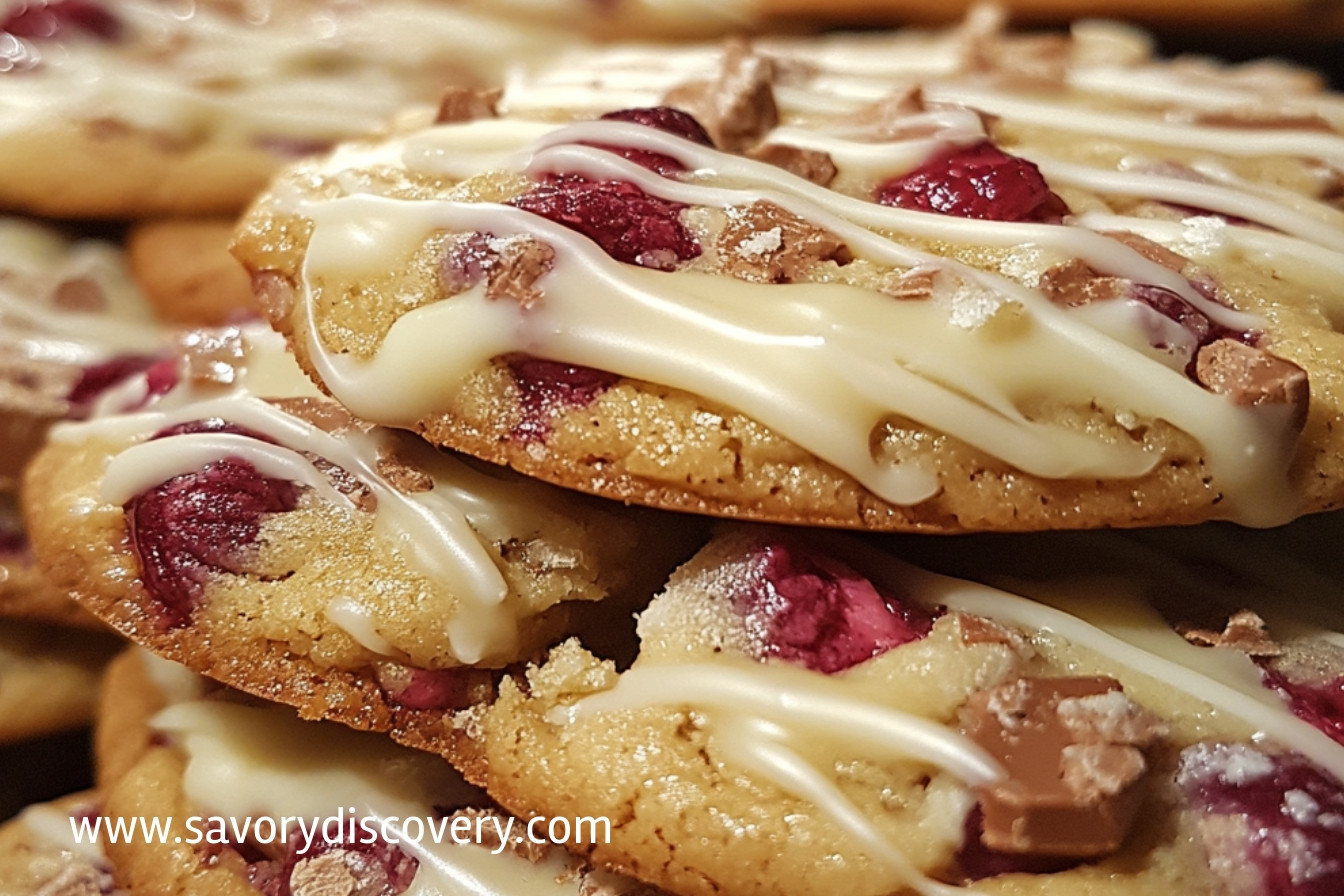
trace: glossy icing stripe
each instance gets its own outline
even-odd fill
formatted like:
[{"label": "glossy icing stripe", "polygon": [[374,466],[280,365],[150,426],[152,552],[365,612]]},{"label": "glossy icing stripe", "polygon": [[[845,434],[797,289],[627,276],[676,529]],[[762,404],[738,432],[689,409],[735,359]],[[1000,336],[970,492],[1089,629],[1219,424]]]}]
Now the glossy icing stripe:
[{"label": "glossy icing stripe", "polygon": [[[305,264],[302,298],[312,315],[314,285],[386,268],[386,259],[409,251],[436,229],[532,235],[557,249],[555,269],[543,282],[547,300],[523,315],[512,303],[487,301],[479,289],[410,311],[393,325],[377,355],[368,361],[332,354],[307,335],[317,372],[337,397],[357,414],[404,426],[439,407],[467,373],[499,355],[517,350],[681,388],[738,408],[854,476],[879,495],[904,504],[922,500],[934,485],[926,473],[879,466],[868,453],[869,433],[887,413],[910,414],[902,394],[926,391],[928,423],[997,455],[1013,445],[997,427],[986,437],[984,410],[959,396],[977,396],[984,407],[1007,408],[1044,385],[1070,392],[1084,405],[1095,400],[1145,416],[1167,419],[1199,438],[1231,497],[1227,510],[1260,521],[1282,518],[1285,507],[1283,428],[1274,414],[1247,413],[1023,289],[1004,286],[1008,297],[1023,296],[1037,324],[1023,340],[995,340],[947,323],[947,311],[936,302],[897,302],[879,294],[838,284],[761,285],[691,273],[669,275],[613,262],[585,238],[536,216],[501,206],[351,196],[303,208],[316,225]],[[1001,422],[1032,438],[1009,461],[1043,475],[1140,475],[1154,459],[1006,415]],[[725,357],[743,360],[732,379],[715,375]],[[930,369],[954,378],[952,388],[927,376]],[[911,391],[911,372],[930,381]]]},{"label": "glossy icing stripe", "polygon": [[621,674],[614,688],[584,697],[575,704],[553,708],[546,717],[551,724],[564,725],[651,706],[682,706],[697,714],[713,742],[739,767],[757,772],[785,791],[814,804],[858,840],[864,849],[891,872],[894,886],[906,885],[927,896],[947,896],[965,891],[938,883],[919,872],[896,844],[887,837],[832,783],[828,764],[803,757],[808,747],[822,742],[829,748],[837,731],[844,731],[844,755],[833,757],[837,762],[862,758],[876,762],[921,761],[949,772],[971,787],[995,782],[1005,774],[996,760],[969,739],[940,724],[854,696],[842,676],[828,676],[789,665],[708,663],[636,667]]},{"label": "glossy icing stripe", "polygon": [[[197,810],[239,820],[254,817],[320,819],[334,818],[353,807],[360,817],[376,819],[439,818],[439,806],[481,801],[440,757],[396,746],[384,736],[347,730],[335,725],[300,722],[289,709],[203,701],[178,703],[161,712],[150,724],[168,735],[188,757],[182,787]],[[406,896],[573,896],[579,890],[562,850],[554,849],[535,864],[507,850],[495,856],[489,849],[426,839],[399,845],[420,862]]]},{"label": "glossy icing stripe", "polygon": [[1017,122],[1133,141],[1145,141],[1181,148],[1213,151],[1220,154],[1249,157],[1275,155],[1344,161],[1344,135],[1328,134],[1308,130],[1217,127],[1164,121],[1147,116],[1113,111],[1087,110],[1076,105],[1015,97],[1002,92],[950,83],[926,84],[924,88],[926,101],[970,107]]},{"label": "glossy icing stripe", "polygon": [[[505,487],[445,455],[422,449],[434,459],[425,466],[434,478],[434,489],[409,495],[394,487],[377,469],[377,459],[389,440],[402,438],[387,431],[334,436],[253,396],[236,394],[193,401],[137,414],[108,417],[58,428],[53,438],[71,442],[90,438],[141,439],[172,425],[217,417],[264,435],[278,445],[230,434],[188,435],[138,442],[116,456],[107,469],[102,484],[104,501],[118,506],[165,479],[226,457],[243,457],[267,475],[297,481],[317,490],[324,499],[349,508],[351,501],[337,491],[301,452],[324,458],[357,477],[377,498],[374,531],[391,541],[410,565],[425,577],[427,605],[439,604],[453,656],[467,664],[511,651],[518,640],[517,622],[506,584],[480,531],[498,536],[517,524],[528,498],[508,495]],[[376,643],[362,626],[350,633],[368,647]],[[345,617],[339,609],[332,621],[339,625]]]}]

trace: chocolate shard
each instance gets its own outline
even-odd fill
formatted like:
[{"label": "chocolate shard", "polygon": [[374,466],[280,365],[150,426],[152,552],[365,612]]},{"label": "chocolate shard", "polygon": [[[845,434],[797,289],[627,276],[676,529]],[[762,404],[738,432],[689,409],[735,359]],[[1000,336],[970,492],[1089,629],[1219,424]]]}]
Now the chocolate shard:
[{"label": "chocolate shard", "polygon": [[1212,392],[1228,396],[1235,404],[1247,406],[1286,405],[1292,408],[1292,424],[1299,430],[1305,423],[1309,402],[1309,385],[1307,372],[1294,363],[1277,357],[1261,349],[1246,345],[1234,339],[1224,338],[1201,347],[1196,358],[1195,374],[1199,382]]},{"label": "chocolate shard", "polygon": [[1164,736],[1163,725],[1150,713],[1127,698],[1116,680],[1104,677],[1025,678],[974,694],[967,703],[966,733],[1001,762],[1008,776],[978,791],[984,819],[982,842],[991,849],[1005,853],[1087,859],[1103,857],[1118,850],[1128,835],[1141,801],[1148,765],[1142,750]]},{"label": "chocolate shard", "polygon": [[462,123],[483,119],[498,117],[497,106],[502,94],[501,89],[490,89],[486,90],[457,86],[450,86],[442,94],[435,120],[435,124]]},{"label": "chocolate shard", "polygon": [[1265,621],[1256,612],[1244,608],[1230,615],[1222,632],[1179,624],[1175,628],[1187,641],[1198,646],[1217,647],[1228,647],[1240,650],[1252,657],[1275,657],[1283,654],[1283,647],[1269,635]]},{"label": "chocolate shard", "polygon": [[746,151],[746,155],[750,158],[780,168],[821,186],[829,186],[836,176],[838,171],[830,155],[822,151],[802,148],[780,143],[763,143]]}]

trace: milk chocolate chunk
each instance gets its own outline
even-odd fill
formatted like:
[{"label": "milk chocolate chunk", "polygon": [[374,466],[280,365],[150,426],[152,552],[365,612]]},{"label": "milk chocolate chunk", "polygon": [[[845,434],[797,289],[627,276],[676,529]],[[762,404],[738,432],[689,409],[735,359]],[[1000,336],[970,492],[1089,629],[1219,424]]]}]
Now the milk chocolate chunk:
[{"label": "milk chocolate chunk", "polygon": [[502,95],[502,90],[498,89],[483,90],[457,86],[451,86],[444,91],[435,120],[436,124],[459,123],[498,117],[497,104]]},{"label": "milk chocolate chunk", "polygon": [[1008,777],[978,791],[984,820],[982,842],[991,849],[1006,853],[1086,859],[1103,857],[1121,848],[1139,808],[1147,765],[1142,749],[1162,736],[1162,724],[1146,710],[1126,698],[1116,680],[1104,677],[1026,678],[974,694],[967,705],[967,735],[1002,762]]},{"label": "milk chocolate chunk", "polygon": [[1290,361],[1281,359],[1264,351],[1229,338],[1218,340],[1201,348],[1196,359],[1196,379],[1210,391],[1228,396],[1235,404],[1248,406],[1287,405],[1293,409],[1292,421],[1298,429],[1305,423],[1309,399],[1309,385],[1306,371]]}]

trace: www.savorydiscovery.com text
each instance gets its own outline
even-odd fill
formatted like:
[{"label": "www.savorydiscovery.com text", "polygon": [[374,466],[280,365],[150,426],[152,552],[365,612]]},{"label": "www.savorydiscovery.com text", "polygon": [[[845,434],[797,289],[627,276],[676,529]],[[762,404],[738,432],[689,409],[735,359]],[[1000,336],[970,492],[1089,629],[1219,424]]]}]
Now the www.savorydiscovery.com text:
[{"label": "www.savorydiscovery.com text", "polygon": [[324,845],[341,846],[419,844],[425,843],[487,846],[496,855],[514,843],[595,845],[610,843],[611,820],[603,816],[518,818],[485,813],[436,816],[374,816],[343,809],[326,818],[263,815],[236,817],[194,815],[185,817],[179,830],[174,817],[129,816],[125,817],[71,816],[71,831],[76,843],[173,843],[189,845],[224,845],[248,842],[261,845],[295,846],[302,855]]}]

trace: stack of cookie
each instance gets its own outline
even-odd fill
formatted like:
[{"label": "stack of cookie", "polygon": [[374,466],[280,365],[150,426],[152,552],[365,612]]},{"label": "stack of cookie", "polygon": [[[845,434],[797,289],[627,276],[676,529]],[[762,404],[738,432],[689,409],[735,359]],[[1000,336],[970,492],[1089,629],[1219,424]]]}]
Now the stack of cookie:
[{"label": "stack of cookie", "polygon": [[[1344,620],[1332,543],[1344,490],[1339,274],[1344,267],[1344,102],[1289,66],[1156,60],[1142,34],[1094,22],[1054,35],[1013,35],[993,10],[977,10],[957,29],[690,44],[580,46],[509,68],[499,85],[463,83],[397,115],[386,131],[298,161],[274,177],[237,226],[231,244],[266,324],[186,333],[170,360],[100,392],[85,420],[57,425],[24,476],[24,517],[45,580],[142,647],[109,677],[99,735],[100,818],[173,818],[163,838],[106,844],[116,885],[143,893],[815,893],[1335,893],[1344,885]],[[322,836],[269,836],[282,817],[322,824]],[[461,845],[422,836],[437,820],[477,834]],[[189,821],[214,817],[233,823],[213,841]]]}]

